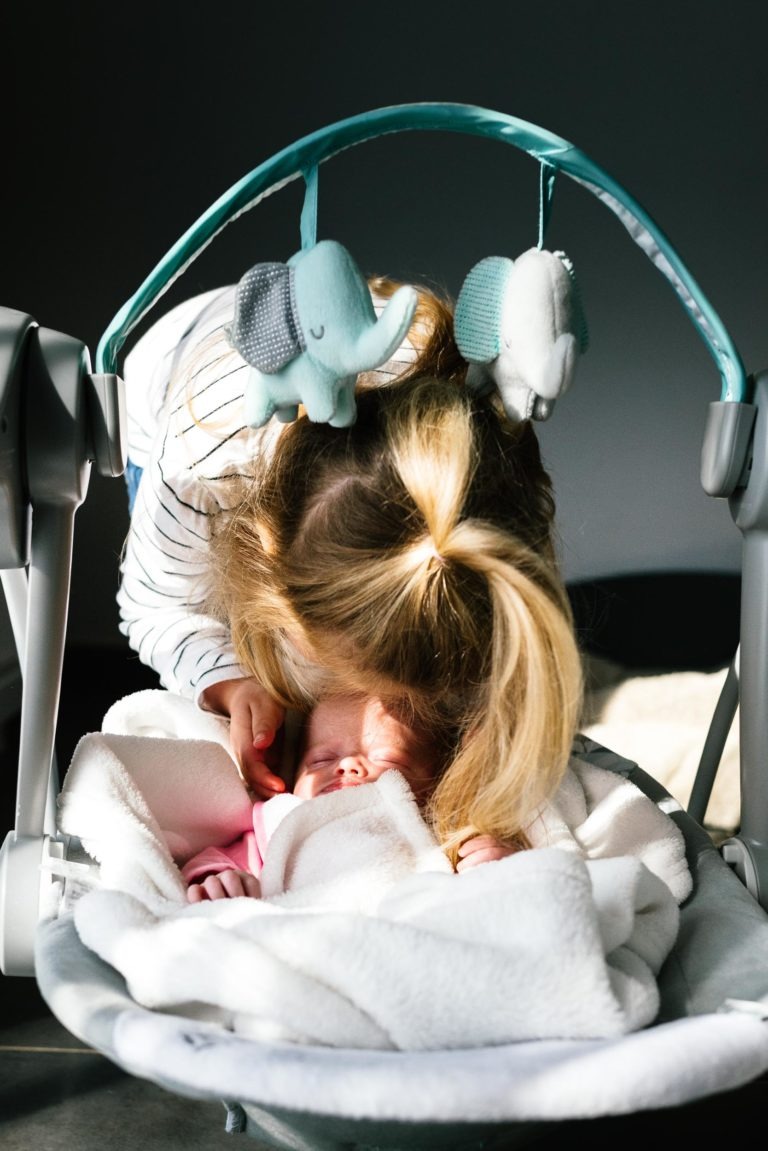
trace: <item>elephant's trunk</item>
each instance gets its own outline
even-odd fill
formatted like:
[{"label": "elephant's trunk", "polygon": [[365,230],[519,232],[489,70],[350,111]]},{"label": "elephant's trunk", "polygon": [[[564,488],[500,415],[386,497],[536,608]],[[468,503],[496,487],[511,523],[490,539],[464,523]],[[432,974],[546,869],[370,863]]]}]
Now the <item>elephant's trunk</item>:
[{"label": "elephant's trunk", "polygon": [[349,349],[351,360],[346,370],[353,373],[369,370],[379,366],[388,360],[404,340],[410,327],[416,307],[418,297],[415,289],[409,286],[404,286],[396,290],[375,324],[363,330]]}]

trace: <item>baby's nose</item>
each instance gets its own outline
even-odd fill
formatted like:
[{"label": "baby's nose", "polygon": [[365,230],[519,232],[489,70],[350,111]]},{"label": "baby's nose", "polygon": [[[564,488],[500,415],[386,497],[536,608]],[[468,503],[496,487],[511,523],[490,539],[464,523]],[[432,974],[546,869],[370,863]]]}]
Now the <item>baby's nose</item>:
[{"label": "baby's nose", "polygon": [[363,777],[368,774],[366,764],[364,758],[358,755],[349,755],[343,757],[339,760],[337,769],[340,774],[347,775],[353,775]]}]

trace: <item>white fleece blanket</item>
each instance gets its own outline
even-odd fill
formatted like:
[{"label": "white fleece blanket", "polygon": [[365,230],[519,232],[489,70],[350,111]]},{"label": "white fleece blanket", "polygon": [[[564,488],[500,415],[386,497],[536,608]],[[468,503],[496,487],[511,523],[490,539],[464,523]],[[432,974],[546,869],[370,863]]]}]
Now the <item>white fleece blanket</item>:
[{"label": "white fleece blanket", "polygon": [[[105,731],[85,736],[77,748],[60,799],[61,829],[78,837],[99,865],[99,885],[74,904],[75,926],[83,943],[122,974],[136,1003],[215,1023],[248,1037],[351,1048],[415,1051],[476,1047],[530,1039],[615,1037],[647,1026],[659,1010],[656,977],[677,936],[678,904],[691,889],[681,834],[653,803],[627,780],[574,758],[558,797],[530,829],[536,849],[454,875],[425,825],[403,777],[392,771],[371,786],[341,791],[302,804],[284,796],[262,876],[264,898],[187,904],[178,865],[205,843],[223,842],[250,826],[250,803],[223,743],[221,726],[164,692],[143,692],[116,705],[105,719]],[[177,737],[191,730],[215,739]]]},{"label": "white fleece blanket", "polygon": [[[592,739],[637,763],[687,808],[707,735],[727,674],[727,667],[711,672],[686,671],[636,675],[617,665],[594,659],[588,665],[598,683],[588,694],[582,731]],[[736,719],[727,737],[705,816],[705,824],[710,830],[731,834],[737,831],[740,820],[740,750],[739,725]],[[600,684],[600,677],[610,677],[607,683]]]}]

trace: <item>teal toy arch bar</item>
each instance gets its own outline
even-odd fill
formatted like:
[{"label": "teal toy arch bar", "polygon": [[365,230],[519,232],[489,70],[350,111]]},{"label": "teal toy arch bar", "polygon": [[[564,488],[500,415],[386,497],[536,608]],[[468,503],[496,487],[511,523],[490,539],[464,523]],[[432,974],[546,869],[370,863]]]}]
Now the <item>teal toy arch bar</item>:
[{"label": "teal toy arch bar", "polygon": [[449,131],[497,140],[514,146],[556,171],[561,171],[590,191],[617,216],[634,240],[673,287],[704,340],[719,369],[722,380],[721,400],[744,402],[747,398],[748,382],[742,360],[727,330],[665,235],[633,197],[590,158],[567,141],[527,121],[474,105],[447,103],[418,103],[384,107],[336,122],[297,141],[254,169],[223,194],[177,241],[111,321],[98,344],[95,359],[96,372],[117,372],[117,355],[128,336],[162,294],[226,225],[259,203],[262,199],[313,170],[321,163],[348,148],[384,135],[406,131]]}]

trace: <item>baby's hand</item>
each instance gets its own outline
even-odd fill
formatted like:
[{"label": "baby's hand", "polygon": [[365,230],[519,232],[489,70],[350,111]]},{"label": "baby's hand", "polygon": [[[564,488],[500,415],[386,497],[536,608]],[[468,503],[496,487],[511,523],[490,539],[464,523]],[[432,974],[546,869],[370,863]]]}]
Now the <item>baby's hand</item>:
[{"label": "baby's hand", "polygon": [[458,850],[459,861],[456,866],[456,871],[461,872],[475,866],[488,862],[502,859],[519,851],[519,847],[507,844],[490,835],[481,835],[468,840]]},{"label": "baby's hand", "polygon": [[235,870],[228,870],[208,876],[203,881],[191,883],[187,890],[187,902],[194,903],[209,900],[242,897],[261,898],[261,890],[259,880],[249,873]]}]

